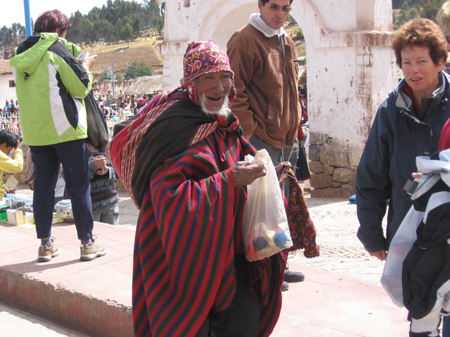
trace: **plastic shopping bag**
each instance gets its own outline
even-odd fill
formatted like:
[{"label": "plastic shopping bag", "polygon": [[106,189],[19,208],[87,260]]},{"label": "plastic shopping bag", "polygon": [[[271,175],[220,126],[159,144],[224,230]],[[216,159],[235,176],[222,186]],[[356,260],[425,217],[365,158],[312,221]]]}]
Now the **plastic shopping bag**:
[{"label": "plastic shopping bag", "polygon": [[292,246],[292,240],[290,236],[289,228],[282,195],[275,168],[267,151],[264,149],[257,152],[253,161],[251,156],[247,156],[245,160],[265,164],[267,173],[266,176],[258,178],[251,184],[247,186],[247,199],[244,212],[244,231],[243,236],[246,247],[246,256],[247,260],[252,261],[260,260],[273,255],[284,249]]},{"label": "plastic shopping bag", "polygon": [[424,216],[424,212],[415,211],[414,206],[412,206],[399,227],[391,242],[381,279],[381,283],[383,287],[392,300],[394,304],[400,307],[404,306],[403,300],[402,277],[402,269],[404,260],[411,249],[414,243],[417,239],[416,231]]}]

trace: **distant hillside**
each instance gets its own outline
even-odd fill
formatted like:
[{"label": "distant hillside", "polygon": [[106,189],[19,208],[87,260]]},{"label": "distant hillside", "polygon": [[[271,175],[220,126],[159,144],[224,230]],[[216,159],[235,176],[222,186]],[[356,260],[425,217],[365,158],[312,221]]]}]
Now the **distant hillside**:
[{"label": "distant hillside", "polygon": [[393,0],[393,19],[394,29],[398,29],[402,25],[408,21],[415,18],[427,18],[435,21],[438,11],[445,0]]},{"label": "distant hillside", "polygon": [[[68,31],[66,36],[67,40],[75,43],[79,45],[83,43],[112,42],[117,42],[121,40],[132,41],[142,36],[144,30],[152,28],[156,30],[161,35],[164,25],[164,17],[165,3],[159,4],[152,0],[143,0],[141,4],[134,1],[122,0],[106,0],[106,4],[101,7],[93,7],[88,14],[84,15],[78,10],[69,17],[72,25]],[[0,28],[0,47],[6,48],[15,47],[25,39],[25,27],[18,23],[13,23],[11,27],[4,26]],[[38,18],[32,18],[33,21]]]},{"label": "distant hillside", "polygon": [[[114,65],[114,72],[117,77],[118,73],[123,75],[126,65],[132,61],[140,61],[142,60],[153,69],[155,75],[162,75],[163,60],[156,50],[156,46],[162,42],[162,39],[157,36],[149,36],[144,38],[138,38],[131,42],[126,42],[122,41],[114,43],[99,43],[88,45],[82,45],[82,53],[87,51],[91,54],[96,54],[98,55],[96,63],[92,70],[94,77],[97,78],[104,69],[111,68],[113,59]],[[154,35],[149,30],[146,35]]]},{"label": "distant hillside", "polygon": [[295,21],[295,20],[291,19],[292,21],[293,22],[288,22],[286,26],[285,24],[285,29],[291,38],[293,38],[296,45],[296,48],[298,57],[305,57],[306,55],[306,44],[304,38],[300,39],[296,39],[297,32],[301,29]]}]

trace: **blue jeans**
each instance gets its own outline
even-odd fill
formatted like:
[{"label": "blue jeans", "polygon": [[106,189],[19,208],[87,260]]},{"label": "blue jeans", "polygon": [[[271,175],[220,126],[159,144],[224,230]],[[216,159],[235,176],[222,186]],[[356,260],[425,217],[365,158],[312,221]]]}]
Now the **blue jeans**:
[{"label": "blue jeans", "polygon": [[41,239],[50,237],[53,217],[54,201],[54,191],[58,176],[61,162],[63,167],[66,183],[66,187],[71,199],[74,218],[79,240],[92,237],[93,222],[92,211],[92,203],[90,193],[90,179],[88,167],[88,155],[85,139],[44,146],[30,146],[35,173],[35,178],[33,200],[33,209],[35,218],[37,237]]}]

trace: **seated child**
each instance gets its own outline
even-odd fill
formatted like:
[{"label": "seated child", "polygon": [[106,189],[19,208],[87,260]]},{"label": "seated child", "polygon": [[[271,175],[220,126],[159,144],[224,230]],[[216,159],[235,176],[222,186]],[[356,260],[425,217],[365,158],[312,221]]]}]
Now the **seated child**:
[{"label": "seated child", "polygon": [[[20,138],[16,135],[9,131],[5,130],[0,130],[0,176],[3,177],[3,172],[14,173],[20,173],[23,169],[23,153],[19,146],[20,144]],[[4,197],[6,193],[10,193],[14,194],[17,188],[9,189],[7,188],[2,181],[0,185],[0,198]],[[14,159],[10,158],[10,153],[14,148]]]}]

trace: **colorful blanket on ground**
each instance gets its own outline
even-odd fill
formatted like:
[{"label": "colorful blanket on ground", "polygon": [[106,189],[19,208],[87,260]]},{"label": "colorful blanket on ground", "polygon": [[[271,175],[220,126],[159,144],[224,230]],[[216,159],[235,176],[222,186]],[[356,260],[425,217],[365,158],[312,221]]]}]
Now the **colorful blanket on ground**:
[{"label": "colorful blanket on ground", "polygon": [[289,181],[289,198],[286,212],[287,212],[289,226],[292,240],[293,240],[293,246],[283,251],[284,252],[294,252],[300,249],[304,249],[304,256],[308,258],[318,257],[320,255],[320,251],[319,247],[316,243],[316,230],[313,222],[310,216],[308,208],[299,182],[295,177],[291,169],[288,172],[290,178]]},{"label": "colorful blanket on ground", "polygon": [[[133,318],[136,337],[194,336],[206,318],[212,308],[221,311],[229,306],[234,295],[236,283],[234,267],[234,256],[244,253],[242,234],[242,216],[246,195],[244,187],[234,187],[231,166],[248,154],[253,154],[255,150],[243,137],[234,132],[237,125],[233,119],[219,119],[211,123],[204,124],[195,131],[192,138],[183,151],[166,158],[151,174],[151,182],[147,182],[141,205],[141,209],[135,243],[133,278]],[[261,322],[258,336],[263,337],[270,335],[278,319],[281,308],[281,286],[285,264],[279,253],[271,258],[249,264],[249,275],[254,295],[261,303]],[[162,139],[157,136],[163,130],[168,133],[164,123],[158,123],[162,130],[149,129],[148,133],[153,135],[142,139],[142,147],[150,150],[155,143]],[[186,127],[193,124],[182,119],[194,116],[174,113],[179,124]],[[169,117],[178,105],[164,112]],[[144,149],[141,156],[147,154]]]}]

